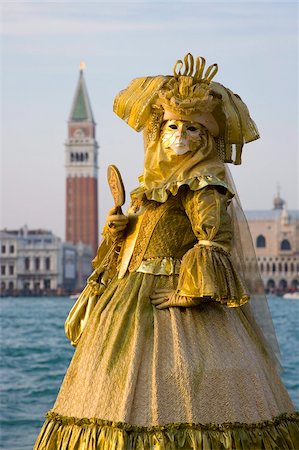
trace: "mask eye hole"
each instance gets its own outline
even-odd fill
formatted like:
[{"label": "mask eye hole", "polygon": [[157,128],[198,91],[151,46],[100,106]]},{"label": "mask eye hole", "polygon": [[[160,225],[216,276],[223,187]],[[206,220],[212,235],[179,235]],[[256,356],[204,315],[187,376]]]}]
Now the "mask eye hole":
[{"label": "mask eye hole", "polygon": [[193,126],[190,126],[186,128],[190,131],[196,131],[197,129],[197,128]]},{"label": "mask eye hole", "polygon": [[169,128],[173,129],[177,129],[177,125],[173,124],[171,124],[170,123]]}]

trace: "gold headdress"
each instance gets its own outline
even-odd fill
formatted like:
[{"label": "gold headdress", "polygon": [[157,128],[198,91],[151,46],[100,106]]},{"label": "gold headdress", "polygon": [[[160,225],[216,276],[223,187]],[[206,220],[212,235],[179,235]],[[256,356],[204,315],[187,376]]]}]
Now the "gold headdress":
[{"label": "gold headdress", "polygon": [[194,72],[194,60],[191,54],[187,54],[184,59],[185,65],[185,69],[183,75],[181,71],[183,64],[182,60],[177,61],[173,69],[174,75],[166,85],[161,90],[158,94],[159,102],[164,110],[168,110],[172,112],[184,115],[188,115],[200,112],[212,112],[222,96],[216,95],[210,87],[211,80],[216,74],[219,68],[214,64],[208,68],[204,75],[205,59],[198,56],[196,60],[196,67]]},{"label": "gold headdress", "polygon": [[[259,138],[258,131],[254,122],[250,117],[248,109],[239,96],[220,84],[212,81],[218,70],[217,64],[213,64],[205,70],[205,58],[197,57],[195,62],[192,55],[188,52],[183,61],[179,60],[175,63],[173,76],[165,76],[145,77],[134,79],[127,88],[117,95],[114,102],[114,112],[138,132],[146,127],[147,140],[155,139],[162,121],[174,117],[196,121],[205,126],[214,137],[223,161],[241,165],[241,155],[243,144]],[[233,160],[233,152],[235,148],[235,156]]]}]

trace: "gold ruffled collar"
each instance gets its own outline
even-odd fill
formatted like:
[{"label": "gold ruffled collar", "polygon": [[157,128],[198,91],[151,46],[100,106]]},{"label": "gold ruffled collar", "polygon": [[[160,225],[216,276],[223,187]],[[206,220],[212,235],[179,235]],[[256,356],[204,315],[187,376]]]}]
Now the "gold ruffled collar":
[{"label": "gold ruffled collar", "polygon": [[139,178],[139,186],[131,192],[131,197],[133,200],[142,198],[144,196],[149,200],[153,200],[162,203],[166,202],[170,195],[176,196],[180,187],[185,185],[189,187],[193,191],[199,190],[209,185],[216,186],[220,186],[226,189],[231,199],[235,194],[228,186],[226,182],[215,175],[211,173],[212,174],[204,174],[188,179],[172,181],[150,189],[146,189],[143,180],[143,174]]}]

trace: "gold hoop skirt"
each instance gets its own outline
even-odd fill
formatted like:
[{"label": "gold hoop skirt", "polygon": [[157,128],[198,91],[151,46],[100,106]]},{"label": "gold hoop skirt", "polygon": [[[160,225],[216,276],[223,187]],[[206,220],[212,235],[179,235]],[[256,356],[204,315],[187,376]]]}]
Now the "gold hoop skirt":
[{"label": "gold hoop skirt", "polygon": [[262,348],[245,314],[248,304],[238,308],[226,308],[217,303],[204,303],[196,307],[158,310],[149,302],[149,295],[158,287],[173,287],[177,277],[159,276],[135,272],[126,275],[122,280],[114,279],[98,302],[80,341],[53,409],[48,415],[35,446],[36,450],[76,449],[101,450],[135,450],[198,449],[210,450],[227,449],[299,449],[298,417],[278,374]]}]

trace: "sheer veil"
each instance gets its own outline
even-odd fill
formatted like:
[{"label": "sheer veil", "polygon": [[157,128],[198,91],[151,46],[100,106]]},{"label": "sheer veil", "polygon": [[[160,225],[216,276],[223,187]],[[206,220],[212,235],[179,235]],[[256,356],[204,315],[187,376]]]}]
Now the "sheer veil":
[{"label": "sheer veil", "polygon": [[233,230],[233,234],[232,251],[231,256],[234,264],[239,271],[247,285],[251,298],[250,302],[241,307],[244,313],[246,319],[250,325],[254,333],[258,335],[260,344],[264,350],[277,366],[278,370],[281,370],[279,347],[266,296],[264,292],[264,288],[258,267],[257,260],[249,227],[230,171],[227,164],[225,164],[227,182],[229,187],[235,194],[235,195],[228,209],[232,220]]}]

